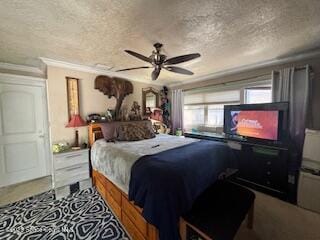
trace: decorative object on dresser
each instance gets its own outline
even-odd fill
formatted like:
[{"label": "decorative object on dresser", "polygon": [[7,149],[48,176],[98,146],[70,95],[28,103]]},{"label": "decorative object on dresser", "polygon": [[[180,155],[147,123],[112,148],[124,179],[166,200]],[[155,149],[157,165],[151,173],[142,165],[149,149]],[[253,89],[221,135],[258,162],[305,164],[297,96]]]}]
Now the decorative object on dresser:
[{"label": "decorative object on dresser", "polygon": [[122,103],[125,97],[130,94],[133,93],[133,86],[131,82],[127,80],[119,78],[100,75],[101,76],[97,76],[95,80],[95,84],[94,88],[102,92],[109,97],[109,98],[114,97],[116,98],[115,115],[115,120],[120,120],[120,111]]},{"label": "decorative object on dresser", "polygon": [[147,107],[152,113],[153,109],[159,107],[159,91],[151,87],[149,88],[143,88],[142,91],[142,114],[145,115],[146,115],[147,111]]},{"label": "decorative object on dresser", "polygon": [[83,120],[79,114],[76,114],[72,115],[71,119],[67,125],[65,126],[68,128],[75,128],[75,141],[72,147],[72,149],[80,149],[79,140],[79,136],[77,128],[80,127],[85,126],[87,125],[85,121]]},{"label": "decorative object on dresser", "polygon": [[150,119],[160,122],[163,122],[163,113],[162,109],[158,108],[154,108],[151,114],[150,115]]},{"label": "decorative object on dresser", "polygon": [[140,108],[141,110],[140,104],[139,106],[138,102],[134,101],[132,106],[131,109],[129,116],[129,119],[132,121],[137,121],[142,120],[141,112]]},{"label": "decorative object on dresser", "polygon": [[97,113],[92,113],[88,115],[87,114],[86,121],[87,119],[87,123],[89,123],[96,122],[101,120],[101,115]]},{"label": "decorative object on dresser", "polygon": [[68,112],[68,121],[72,120],[71,119],[72,115],[77,114],[80,112],[79,109],[80,108],[79,103],[79,79],[70,77],[66,77],[67,89],[67,94]]},{"label": "decorative object on dresser", "polygon": [[156,134],[160,133],[165,134],[169,134],[171,130],[171,129],[167,127],[164,123],[159,121],[155,121],[151,119],[154,130]]},{"label": "decorative object on dresser", "polygon": [[160,107],[162,110],[163,123],[169,128],[171,128],[170,117],[170,105],[168,97],[168,89],[165,85],[161,91],[160,90],[161,101],[161,105]]},{"label": "decorative object on dresser", "polygon": [[66,196],[73,192],[77,190],[81,190],[87,188],[91,186],[91,182],[89,168],[89,149],[82,149],[80,150],[69,151],[61,153],[57,153],[53,155],[53,187],[55,190],[57,196]]}]

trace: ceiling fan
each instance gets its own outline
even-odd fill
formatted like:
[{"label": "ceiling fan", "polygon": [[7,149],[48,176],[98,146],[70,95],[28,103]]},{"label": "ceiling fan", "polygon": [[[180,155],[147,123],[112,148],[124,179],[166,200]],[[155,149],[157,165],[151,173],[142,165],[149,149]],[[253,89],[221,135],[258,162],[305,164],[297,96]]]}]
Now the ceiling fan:
[{"label": "ceiling fan", "polygon": [[133,70],[140,69],[154,68],[154,69],[151,75],[152,80],[156,80],[159,76],[161,69],[164,69],[171,72],[188,75],[193,75],[193,72],[190,71],[186,69],[180,67],[172,66],[170,65],[175,65],[181,63],[192,60],[201,56],[199,53],[195,53],[191,54],[183,55],[167,59],[167,55],[161,54],[161,49],[163,45],[163,44],[159,43],[155,43],[154,45],[155,49],[149,57],[147,57],[136,52],[129,50],[125,50],[125,52],[143,61],[147,62],[151,64],[151,66],[144,66],[117,70],[117,72]]}]

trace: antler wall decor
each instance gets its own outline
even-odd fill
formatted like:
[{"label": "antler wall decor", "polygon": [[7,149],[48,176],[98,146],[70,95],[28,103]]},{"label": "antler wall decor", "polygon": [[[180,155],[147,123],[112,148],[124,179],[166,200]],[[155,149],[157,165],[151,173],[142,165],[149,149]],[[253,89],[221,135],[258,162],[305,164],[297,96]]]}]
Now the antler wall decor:
[{"label": "antler wall decor", "polygon": [[109,98],[114,97],[116,98],[115,117],[116,120],[119,120],[120,116],[120,112],[121,106],[123,101],[126,96],[133,93],[133,86],[131,82],[127,80],[119,78],[100,75],[96,77],[95,82],[94,88],[100,91],[109,97]]}]

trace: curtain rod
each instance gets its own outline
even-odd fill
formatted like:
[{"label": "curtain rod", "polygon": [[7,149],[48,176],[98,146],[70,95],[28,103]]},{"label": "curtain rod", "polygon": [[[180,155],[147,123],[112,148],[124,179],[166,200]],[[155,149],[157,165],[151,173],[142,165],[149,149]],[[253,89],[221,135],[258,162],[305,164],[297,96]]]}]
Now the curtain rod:
[{"label": "curtain rod", "polygon": [[[307,65],[302,66],[292,67],[296,70],[303,70],[309,68],[309,71],[313,73],[313,69],[312,66],[311,66],[307,64]],[[277,72],[280,70],[275,70],[273,71]]]},{"label": "curtain rod", "polygon": [[[263,74],[255,76],[248,78],[244,78],[236,80],[223,83],[210,84],[210,85],[205,86],[197,88],[196,88],[197,90],[202,89],[213,87],[223,86],[227,86],[227,85],[239,82],[243,82],[251,80],[258,78],[266,77],[270,76],[270,80],[271,78],[271,71],[270,74]],[[307,68],[308,67],[309,67],[310,73],[313,74],[313,70],[311,66],[307,64],[307,65],[295,67],[293,67],[297,70],[302,70]],[[188,88],[183,90],[183,92],[187,92],[195,90],[194,86],[193,88]],[[274,71],[278,71],[280,70],[276,70]],[[265,80],[267,80],[266,78]]]},{"label": "curtain rod", "polygon": [[267,77],[270,77],[271,80],[271,72],[270,74],[266,74],[258,75],[253,77],[247,78],[243,78],[231,81],[226,82],[224,83],[220,83],[212,84],[205,86],[197,88],[193,87],[193,88],[183,90],[183,92],[187,92],[197,90],[209,88],[214,87],[223,86],[227,86],[231,84],[231,85],[238,82],[244,82],[260,78],[265,78],[263,77],[267,78],[262,80],[268,80]]}]

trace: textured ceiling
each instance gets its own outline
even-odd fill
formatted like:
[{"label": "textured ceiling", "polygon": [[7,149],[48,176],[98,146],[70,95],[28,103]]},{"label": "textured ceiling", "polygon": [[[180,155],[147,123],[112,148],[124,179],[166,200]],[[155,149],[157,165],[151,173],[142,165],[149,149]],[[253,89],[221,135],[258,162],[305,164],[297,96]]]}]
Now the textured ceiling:
[{"label": "textured ceiling", "polygon": [[[183,54],[198,52],[203,55],[200,59],[179,65],[185,67],[194,72],[195,76],[186,76],[162,71],[158,81],[164,84],[187,80],[220,71],[271,59],[279,58],[311,50],[320,47],[320,0],[190,0],[186,1],[176,0],[53,0],[0,0],[0,62],[5,62],[35,66],[40,66],[39,57],[45,57],[68,62],[93,66],[99,63],[117,69],[130,67],[143,66],[143,62],[123,52],[124,49],[130,49],[149,56],[153,49],[152,44],[158,41],[164,44],[164,52],[170,57]],[[124,73],[128,78],[144,80],[150,82],[151,69],[143,69]]]}]

